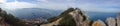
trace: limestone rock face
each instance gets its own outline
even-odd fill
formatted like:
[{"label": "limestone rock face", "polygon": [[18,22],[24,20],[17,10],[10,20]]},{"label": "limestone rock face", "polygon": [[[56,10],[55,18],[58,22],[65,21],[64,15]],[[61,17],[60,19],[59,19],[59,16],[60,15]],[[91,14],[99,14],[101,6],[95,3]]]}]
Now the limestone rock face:
[{"label": "limestone rock face", "polygon": [[76,8],[75,10],[69,13],[71,16],[72,14],[72,16],[74,19],[76,23],[76,26],[89,26],[89,22],[88,18],[80,9]]},{"label": "limestone rock face", "polygon": [[92,26],[106,26],[104,22],[100,20],[96,20],[98,21],[93,22]]},{"label": "limestone rock face", "polygon": [[109,19],[108,17],[106,21],[108,25],[109,26],[116,26],[116,22],[115,18],[109,17]]},{"label": "limestone rock face", "polygon": [[120,26],[120,11],[117,17],[117,26]]}]

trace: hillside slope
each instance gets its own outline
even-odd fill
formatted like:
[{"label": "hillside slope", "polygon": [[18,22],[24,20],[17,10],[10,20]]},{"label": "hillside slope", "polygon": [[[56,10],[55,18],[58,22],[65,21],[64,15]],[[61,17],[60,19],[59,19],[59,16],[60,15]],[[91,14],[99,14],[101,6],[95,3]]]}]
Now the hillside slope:
[{"label": "hillside slope", "polygon": [[[56,16],[56,17],[50,18],[48,20],[50,23],[47,24],[47,25],[49,25],[49,26],[88,26],[89,25],[89,21],[88,19],[87,16],[86,16],[82,13],[80,11],[76,11],[76,10],[80,10],[76,8],[75,10],[74,8],[70,8],[59,15],[59,16]],[[69,13],[73,13],[73,15]],[[74,18],[74,17],[77,17],[77,18]],[[79,24],[82,23],[81,25]],[[79,15],[78,17],[77,15]],[[79,20],[80,18],[81,20]],[[44,26],[43,24],[42,26]],[[74,14],[76,14],[74,15]],[[60,22],[58,23],[58,22]],[[77,13],[77,14],[76,13]],[[76,16],[75,15],[76,15]],[[53,24],[54,23],[54,24]],[[46,25],[46,24],[45,24]]]}]

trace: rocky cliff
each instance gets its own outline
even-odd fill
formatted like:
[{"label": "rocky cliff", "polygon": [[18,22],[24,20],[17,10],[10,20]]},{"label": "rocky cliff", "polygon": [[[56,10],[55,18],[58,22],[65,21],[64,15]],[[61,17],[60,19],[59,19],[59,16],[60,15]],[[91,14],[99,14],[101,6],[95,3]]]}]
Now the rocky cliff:
[{"label": "rocky cliff", "polygon": [[[94,21],[92,25],[93,26],[120,26],[120,14],[119,12],[116,18],[114,18],[110,17],[106,19],[106,22],[98,21]],[[102,23],[102,24],[101,25],[101,23]]]},{"label": "rocky cliff", "polygon": [[106,23],[107,21],[108,26],[116,26],[116,19],[111,17],[107,18]]},{"label": "rocky cliff", "polygon": [[119,11],[117,18],[116,17],[117,21],[117,26],[120,26],[120,13]]},{"label": "rocky cliff", "polygon": [[76,26],[89,26],[89,20],[87,16],[78,8],[75,9],[75,10],[69,13],[70,15],[71,13],[72,17],[76,23]]},{"label": "rocky cliff", "polygon": [[[55,20],[50,23],[43,25],[41,26],[47,26],[45,25],[49,26],[53,25],[52,26],[89,26],[89,22],[88,18],[85,13],[84,13],[78,8],[69,8],[69,9],[65,11],[62,13],[60,13],[62,14],[56,17],[53,17],[55,18],[51,20]],[[57,18],[57,19],[56,20],[56,18]],[[50,19],[49,18],[49,20],[50,20]],[[55,23],[56,22],[58,23]],[[53,23],[54,23],[55,24],[53,24]]]},{"label": "rocky cliff", "polygon": [[[106,22],[103,22],[103,20],[99,20],[99,19],[96,21],[89,21],[89,19],[87,15],[82,11],[78,8],[69,8],[69,9],[65,11],[62,13],[61,14],[61,15],[55,17],[54,16],[52,20],[55,20],[51,23],[49,23],[50,25],[57,26],[120,26],[120,12],[117,17],[118,18],[114,18],[110,17],[106,19]],[[59,19],[60,19],[60,20],[59,21]],[[56,22],[58,23],[55,23]],[[53,23],[54,23],[54,24],[53,25]]]}]

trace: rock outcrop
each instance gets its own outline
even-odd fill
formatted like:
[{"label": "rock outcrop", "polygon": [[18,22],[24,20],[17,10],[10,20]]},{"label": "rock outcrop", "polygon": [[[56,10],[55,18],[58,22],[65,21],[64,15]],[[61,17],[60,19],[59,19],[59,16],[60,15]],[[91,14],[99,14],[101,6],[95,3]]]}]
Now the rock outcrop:
[{"label": "rock outcrop", "polygon": [[76,23],[76,26],[89,26],[89,22],[88,18],[80,9],[76,8],[75,10],[69,13],[70,14],[71,14],[73,18]]},{"label": "rock outcrop", "polygon": [[[0,18],[0,26],[9,26],[11,25],[6,22],[5,21],[3,17],[1,15]],[[0,12],[1,14],[2,10],[0,7]]]},{"label": "rock outcrop", "polygon": [[106,26],[106,25],[103,21],[99,20],[98,20],[94,22],[93,22],[92,26]]},{"label": "rock outcrop", "polygon": [[[51,23],[40,25],[43,26],[49,26],[47,25],[52,26],[89,26],[89,20],[87,16],[85,16],[87,15],[83,13],[80,9],[76,8],[69,8],[69,9],[65,11],[59,16],[58,15],[59,18],[55,21],[54,21]],[[61,18],[62,18],[62,19],[61,20]]]},{"label": "rock outcrop", "polygon": [[74,8],[68,8],[70,9],[66,10],[58,16],[51,18],[49,18],[48,22],[50,23],[40,25],[43,26],[75,26],[76,25],[72,17],[72,16],[68,13],[74,10]]},{"label": "rock outcrop", "polygon": [[117,18],[116,17],[117,21],[117,26],[120,26],[120,13],[119,11]]},{"label": "rock outcrop", "polygon": [[115,18],[109,17],[109,19],[108,17],[106,21],[108,25],[109,26],[116,26],[116,22]]},{"label": "rock outcrop", "polygon": [[[110,17],[106,19],[106,22],[104,22],[101,20],[94,21],[92,22],[91,20],[91,24],[88,17],[87,15],[86,17],[86,14],[84,12],[77,8],[70,8],[64,12],[60,15],[54,18],[58,18],[53,21],[53,22],[41,25],[42,26],[120,26],[120,12],[117,17],[118,18],[114,18]],[[107,23],[107,24],[106,25],[106,23]]]},{"label": "rock outcrop", "polygon": [[10,24],[6,23],[0,15],[0,26],[10,26]]}]

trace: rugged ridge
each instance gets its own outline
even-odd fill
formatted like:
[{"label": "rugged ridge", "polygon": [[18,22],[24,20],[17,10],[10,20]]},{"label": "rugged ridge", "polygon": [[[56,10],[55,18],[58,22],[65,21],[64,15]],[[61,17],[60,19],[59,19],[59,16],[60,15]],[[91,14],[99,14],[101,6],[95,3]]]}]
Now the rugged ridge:
[{"label": "rugged ridge", "polygon": [[[106,22],[104,22],[103,20],[97,19],[97,21],[95,20],[95,21],[90,21],[88,17],[83,11],[81,11],[79,8],[70,8],[62,13],[61,13],[61,15],[57,16],[56,17],[53,17],[54,19],[51,20],[55,20],[52,23],[54,23],[54,24],[49,23],[50,25],[53,25],[53,26],[119,26],[120,23],[120,13],[118,14],[117,18],[112,18],[112,17],[110,17],[106,19]],[[59,22],[59,23],[54,23],[54,22]],[[60,18],[61,20],[59,20]],[[47,24],[48,26],[50,26]],[[59,20],[59,21],[58,20]]]},{"label": "rugged ridge", "polygon": [[[86,16],[86,14],[83,13],[84,12],[79,9],[79,8],[70,8],[59,15],[62,14],[56,17],[54,17],[55,19],[52,19],[52,20],[55,20],[50,23],[47,24],[44,24],[40,26],[46,26],[47,25],[47,26],[51,26],[52,25],[52,26],[89,26],[89,20],[88,20],[88,17]],[[59,23],[55,23],[55,22],[59,22]],[[59,19],[61,19],[60,21]],[[59,21],[58,20],[59,20]],[[53,24],[54,23],[54,24]]]},{"label": "rugged ridge", "polygon": [[87,16],[78,8],[77,7],[74,11],[70,12],[70,13],[75,21],[76,22],[76,26],[89,26],[89,20]]}]

